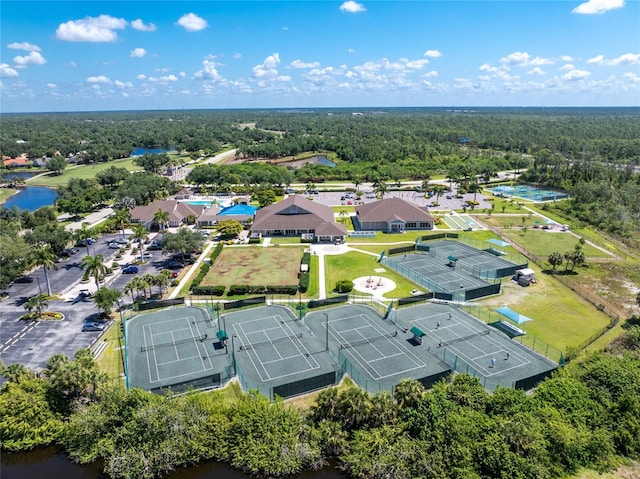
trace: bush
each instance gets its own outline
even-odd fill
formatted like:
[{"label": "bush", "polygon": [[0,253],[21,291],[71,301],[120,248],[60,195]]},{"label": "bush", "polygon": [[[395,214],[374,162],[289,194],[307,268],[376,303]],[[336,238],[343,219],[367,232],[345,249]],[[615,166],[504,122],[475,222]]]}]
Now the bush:
[{"label": "bush", "polygon": [[221,285],[214,286],[199,286],[192,289],[191,293],[194,295],[203,295],[222,296],[225,290],[225,286]]},{"label": "bush", "polygon": [[261,238],[257,237],[252,237],[254,238],[249,238],[248,244],[261,244]]},{"label": "bush", "polygon": [[171,281],[170,286],[173,287],[177,287],[179,285],[179,281],[176,279],[175,279]]},{"label": "bush", "polygon": [[300,242],[303,243],[313,243],[313,239],[305,239],[301,238]]},{"label": "bush", "polygon": [[345,279],[343,280],[339,280],[336,284],[334,291],[338,292],[339,293],[348,293],[352,291],[353,287],[353,282],[350,280]]},{"label": "bush", "polygon": [[228,296],[239,295],[244,295],[249,293],[250,289],[251,288],[247,285],[231,285],[227,294]]},{"label": "bush", "polygon": [[309,272],[305,272],[300,274],[299,280],[299,284],[300,290],[304,293],[306,292],[309,286],[310,279],[310,275]]},{"label": "bush", "polygon": [[120,264],[115,261],[113,261],[111,265],[111,268],[119,268]]}]

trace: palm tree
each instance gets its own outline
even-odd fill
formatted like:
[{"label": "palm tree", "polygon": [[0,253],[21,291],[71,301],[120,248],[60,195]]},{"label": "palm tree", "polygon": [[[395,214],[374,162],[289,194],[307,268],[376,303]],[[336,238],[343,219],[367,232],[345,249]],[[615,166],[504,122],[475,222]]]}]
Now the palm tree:
[{"label": "palm tree", "polygon": [[381,198],[383,198],[387,191],[388,193],[388,188],[384,180],[379,180],[375,182],[375,185],[374,190],[377,195],[380,195]]},{"label": "palm tree", "polygon": [[48,306],[47,295],[40,295],[32,296],[25,302],[24,307],[29,313],[35,312],[37,317],[40,318],[43,310]]},{"label": "palm tree", "polygon": [[432,187],[432,191],[436,196],[436,204],[440,203],[439,202],[439,198],[443,195],[445,190],[443,185],[435,185]]},{"label": "palm tree", "polygon": [[159,288],[159,293],[161,297],[163,293],[163,289],[169,285],[169,277],[165,274],[161,272],[161,273],[158,274],[154,276],[153,284]]},{"label": "palm tree", "polygon": [[352,180],[353,183],[355,188],[356,192],[358,191],[359,187],[362,183],[362,179],[358,176],[354,176]]},{"label": "palm tree", "polygon": [[133,231],[133,238],[138,241],[139,247],[140,257],[140,261],[143,262],[143,242],[148,236],[148,231],[144,226],[140,224],[135,224]]},{"label": "palm tree", "polygon": [[138,277],[136,278],[135,279],[135,286],[136,290],[140,293],[146,298],[146,294],[147,288],[149,285],[146,280],[142,277]]},{"label": "palm tree", "polygon": [[430,175],[426,175],[422,182],[421,187],[421,188],[423,191],[427,191],[429,188],[429,183],[431,179],[431,177]]},{"label": "palm tree", "polygon": [[56,262],[57,256],[53,252],[49,244],[41,245],[33,250],[31,254],[33,263],[39,266],[42,266],[44,270],[47,287],[48,296],[52,295],[50,282],[48,274],[48,269],[53,269],[57,270],[58,266]]},{"label": "palm tree", "polygon": [[100,290],[100,280],[103,279],[106,273],[106,268],[104,264],[104,258],[102,254],[98,254],[94,256],[88,255],[83,258],[82,263],[84,269],[87,276],[94,275],[96,285],[98,290]]},{"label": "palm tree", "polygon": [[477,193],[482,191],[482,188],[477,182],[473,181],[469,186],[468,190],[469,192],[474,194],[473,200],[476,201],[476,197]]},{"label": "palm tree", "polygon": [[[154,275],[148,273],[142,276],[142,279],[145,283],[149,289],[149,296],[152,296],[152,291],[151,286],[155,285],[155,279]],[[146,292],[145,290],[145,294],[146,296]]]},{"label": "palm tree", "polygon": [[125,284],[124,289],[124,293],[127,294],[131,294],[133,304],[135,301],[134,293],[136,289],[136,282],[137,278],[138,277],[134,278]]},{"label": "palm tree", "polygon": [[116,224],[122,231],[122,236],[124,240],[125,237],[125,228],[129,223],[130,217],[130,213],[127,208],[123,208],[115,211],[113,218]]},{"label": "palm tree", "polygon": [[159,229],[163,231],[163,238],[164,236],[165,230],[170,218],[170,216],[168,212],[161,210],[163,209],[159,209],[154,213],[153,220],[154,222],[158,224],[159,228]]}]

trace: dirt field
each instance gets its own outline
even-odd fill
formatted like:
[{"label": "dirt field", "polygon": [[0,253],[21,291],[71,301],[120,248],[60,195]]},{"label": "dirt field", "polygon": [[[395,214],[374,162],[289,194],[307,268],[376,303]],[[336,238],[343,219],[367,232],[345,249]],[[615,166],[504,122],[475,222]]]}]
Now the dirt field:
[{"label": "dirt field", "polygon": [[257,245],[257,247],[225,248],[216,261],[215,265],[204,278],[202,285],[223,285],[227,286],[236,285],[294,285],[298,283],[298,273],[303,252],[303,247],[271,247],[265,248]]}]

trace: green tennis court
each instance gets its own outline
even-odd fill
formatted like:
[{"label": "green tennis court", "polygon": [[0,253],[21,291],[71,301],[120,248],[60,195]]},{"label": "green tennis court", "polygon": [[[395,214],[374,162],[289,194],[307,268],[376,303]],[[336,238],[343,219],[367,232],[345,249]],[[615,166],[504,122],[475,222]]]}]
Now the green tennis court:
[{"label": "green tennis court", "polygon": [[425,333],[423,343],[434,356],[446,363],[458,372],[471,374],[481,378],[486,389],[493,390],[499,385],[507,387],[524,387],[549,374],[557,368],[557,364],[522,345],[500,331],[491,327],[469,314],[457,308],[444,304],[430,303],[397,310],[392,318],[402,328],[416,327]]},{"label": "green tennis court", "polygon": [[127,377],[129,386],[136,387],[160,393],[170,388],[174,391],[184,391],[190,387],[199,388],[208,388],[217,387],[231,376],[231,361],[227,350],[217,337],[218,329],[204,309],[193,307],[179,307],[140,315],[128,320],[126,325]]}]

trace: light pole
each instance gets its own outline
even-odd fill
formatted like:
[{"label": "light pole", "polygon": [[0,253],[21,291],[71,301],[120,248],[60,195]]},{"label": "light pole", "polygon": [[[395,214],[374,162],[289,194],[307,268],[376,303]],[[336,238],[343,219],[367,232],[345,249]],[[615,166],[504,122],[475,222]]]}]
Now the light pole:
[{"label": "light pole", "polygon": [[235,377],[236,373],[235,356],[234,339],[236,336],[237,335],[232,335],[231,338],[231,348],[232,360],[233,374]]},{"label": "light pole", "polygon": [[328,351],[329,347],[329,320],[328,315],[327,313],[323,313],[325,317],[325,324],[326,332],[325,341],[325,351]]}]

